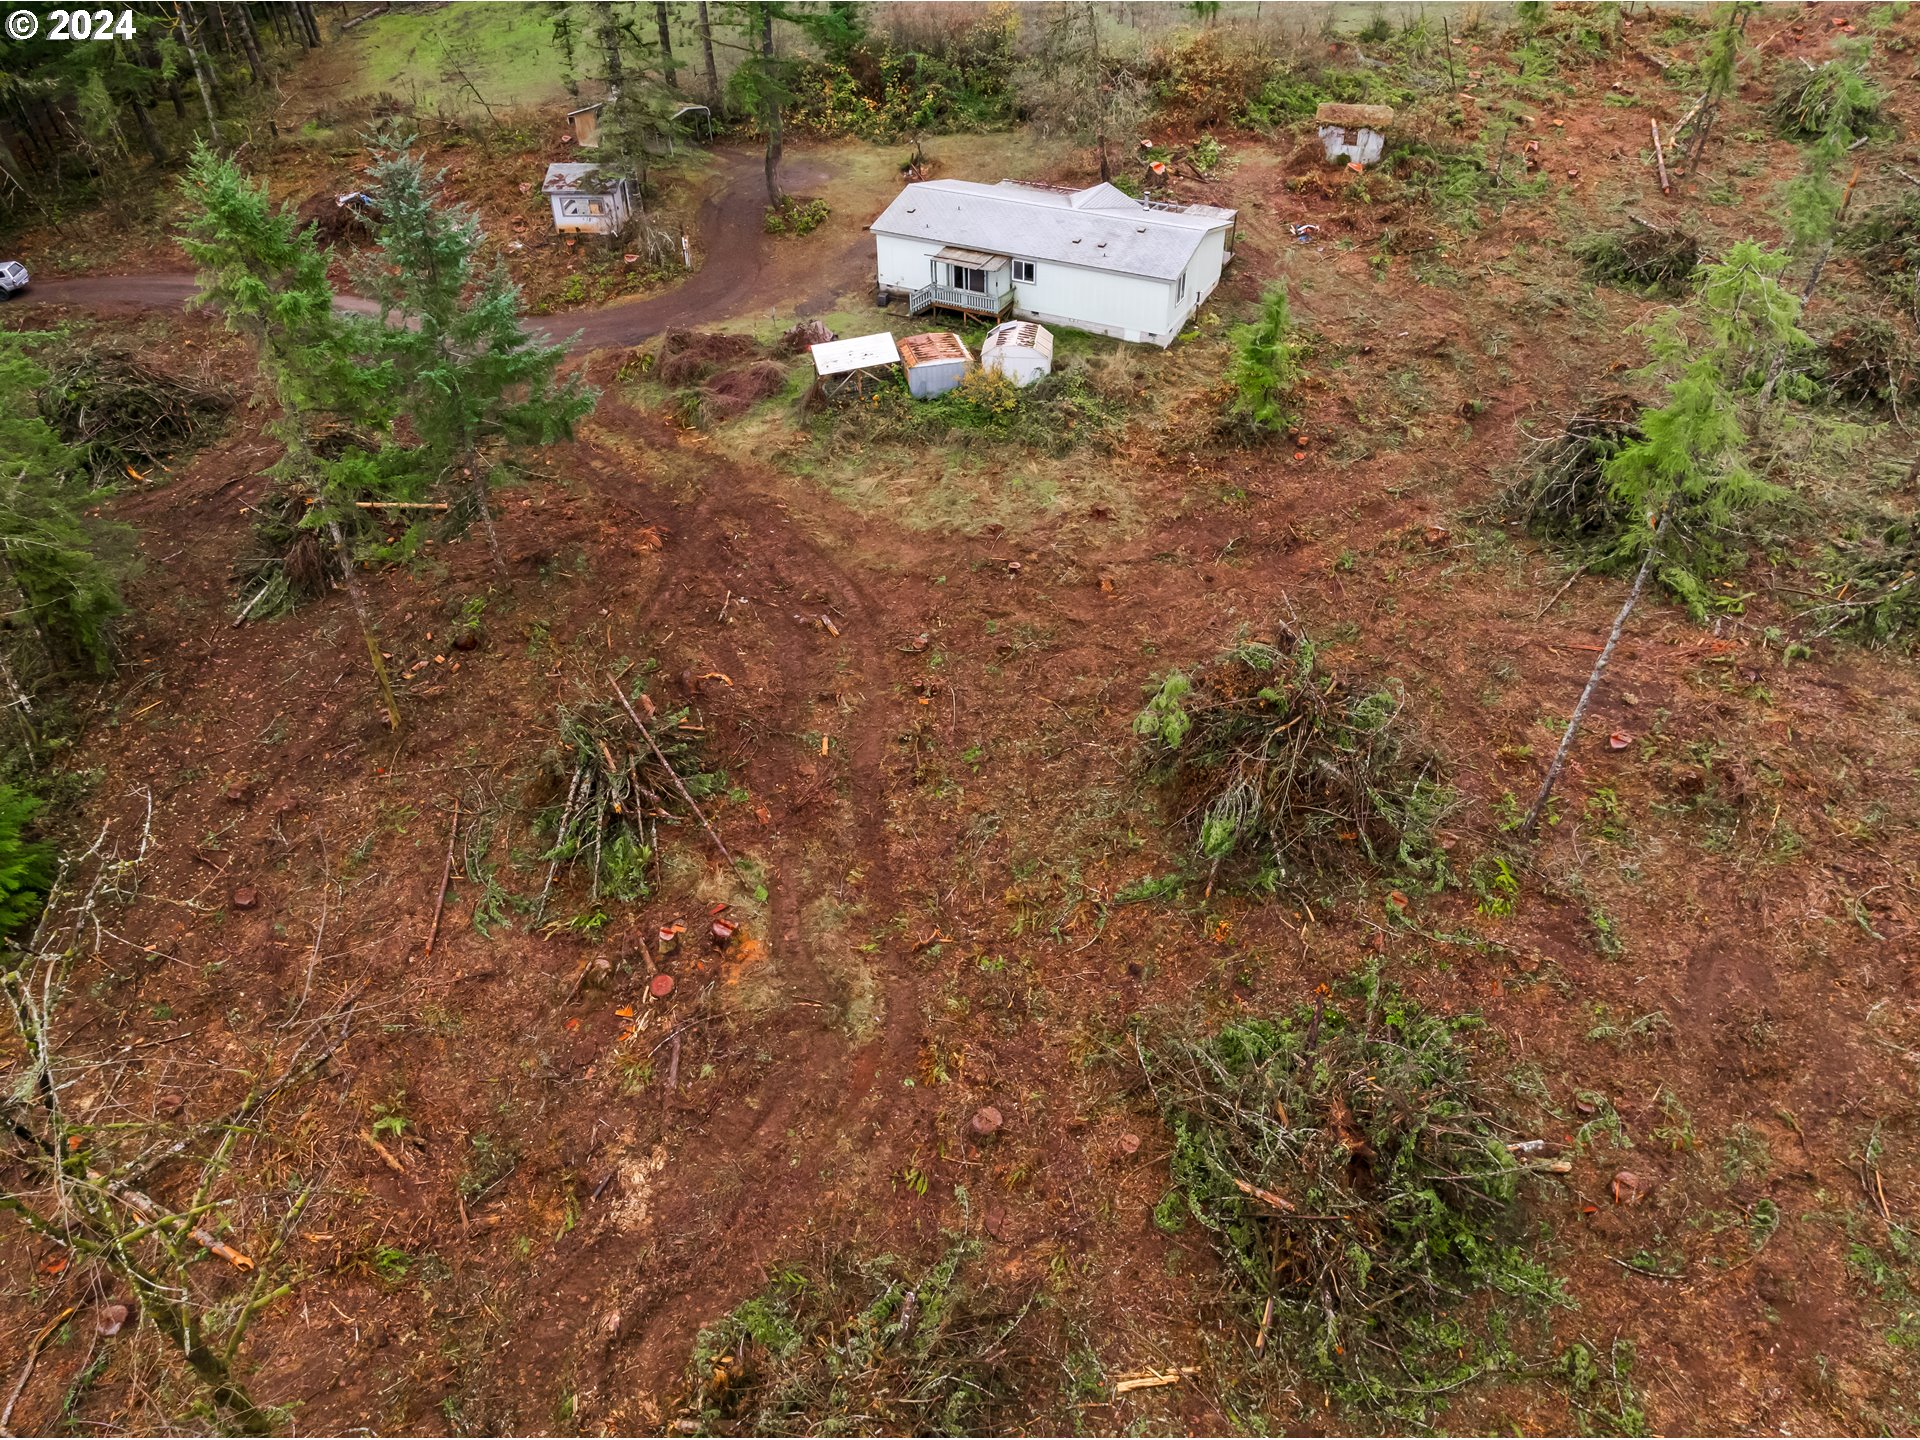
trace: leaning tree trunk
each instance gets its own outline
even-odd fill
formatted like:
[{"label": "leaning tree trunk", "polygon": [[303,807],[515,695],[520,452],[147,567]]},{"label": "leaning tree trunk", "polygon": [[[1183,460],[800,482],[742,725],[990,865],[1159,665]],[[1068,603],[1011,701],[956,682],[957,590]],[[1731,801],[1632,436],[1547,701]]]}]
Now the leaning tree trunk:
[{"label": "leaning tree trunk", "polygon": [[137,97],[129,97],[127,103],[132,112],[143,142],[154,161],[164,166],[170,158],[151,116],[148,105]]},{"label": "leaning tree trunk", "polygon": [[764,67],[761,86],[766,128],[765,175],[770,207],[780,207],[785,197],[779,185],[778,172],[783,150],[781,103],[775,85],[773,69],[774,58],[773,18],[772,5],[766,0],[762,0],[757,9],[761,33],[761,50]]},{"label": "leaning tree trunk", "polygon": [[697,0],[697,26],[703,52],[706,86],[707,101],[710,111],[720,109],[721,95],[717,72],[707,0]]},{"label": "leaning tree trunk", "polygon": [[664,0],[656,0],[655,10],[659,43],[662,55],[662,66],[665,83],[670,88],[677,88],[677,72],[670,38],[668,7]]},{"label": "leaning tree trunk", "polygon": [[178,19],[182,42],[187,51],[209,123],[211,138],[216,147],[222,142],[215,107],[212,78],[188,0],[174,0],[174,10]]},{"label": "leaning tree trunk", "polygon": [[365,644],[391,729],[396,733],[403,727],[388,672],[371,619],[371,611],[360,584],[356,564],[342,527],[338,521],[330,521],[329,530],[342,568],[343,580]]},{"label": "leaning tree trunk", "polygon": [[270,86],[272,77],[259,44],[257,33],[245,3],[232,7],[241,44],[256,82],[263,89]]}]

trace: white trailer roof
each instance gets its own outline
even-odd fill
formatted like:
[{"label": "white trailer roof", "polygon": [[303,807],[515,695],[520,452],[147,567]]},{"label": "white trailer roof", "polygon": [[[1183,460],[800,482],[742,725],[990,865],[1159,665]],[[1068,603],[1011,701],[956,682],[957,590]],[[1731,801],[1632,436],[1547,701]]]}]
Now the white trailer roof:
[{"label": "white trailer roof", "polygon": [[816,344],[810,347],[817,374],[823,376],[836,375],[880,365],[899,363],[901,357],[891,332],[880,332],[875,334]]}]

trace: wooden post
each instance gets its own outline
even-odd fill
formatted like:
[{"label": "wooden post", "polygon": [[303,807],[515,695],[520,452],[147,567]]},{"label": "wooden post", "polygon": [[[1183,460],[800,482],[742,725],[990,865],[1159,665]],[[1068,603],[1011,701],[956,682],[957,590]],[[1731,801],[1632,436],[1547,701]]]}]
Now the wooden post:
[{"label": "wooden post", "polygon": [[1652,140],[1659,172],[1660,183],[1663,194],[1670,194],[1670,184],[1665,164],[1660,132],[1657,120],[1650,120]]}]

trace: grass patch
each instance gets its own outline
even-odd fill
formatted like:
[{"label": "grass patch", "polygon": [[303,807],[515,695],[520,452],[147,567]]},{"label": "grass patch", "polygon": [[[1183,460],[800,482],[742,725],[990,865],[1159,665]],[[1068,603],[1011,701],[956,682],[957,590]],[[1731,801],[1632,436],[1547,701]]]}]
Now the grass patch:
[{"label": "grass patch", "polygon": [[1514,1133],[1471,1076],[1473,1018],[1435,1017],[1382,982],[1376,967],[1359,976],[1349,996],[1277,1016],[1240,1020],[1200,1039],[1172,1035],[1138,1052],[1174,1141],[1174,1191],[1156,1214],[1167,1229],[1192,1220],[1207,1232],[1226,1268],[1229,1297],[1255,1354],[1253,1369],[1286,1384],[1315,1384],[1340,1405],[1425,1425],[1446,1395],[1512,1361],[1508,1300],[1536,1307],[1566,1303],[1558,1281],[1535,1256],[1521,1193],[1527,1173],[1504,1139]]},{"label": "grass patch", "polygon": [[1211,879],[1223,870],[1265,891],[1298,883],[1311,874],[1349,872],[1356,861],[1438,890],[1451,873],[1435,830],[1455,802],[1455,794],[1412,740],[1398,685],[1359,689],[1321,670],[1313,641],[1285,632],[1277,642],[1245,639],[1192,672],[1175,671],[1155,681],[1134,725],[1152,779],[1168,789]]},{"label": "grass patch", "polygon": [[1109,448],[1118,442],[1122,424],[1117,406],[1091,381],[1084,366],[1064,367],[1022,389],[997,372],[973,368],[957,388],[926,401],[912,398],[902,377],[891,377],[875,395],[824,408],[814,426],[817,438],[930,446],[956,440],[983,439],[1057,455],[1081,446]]}]

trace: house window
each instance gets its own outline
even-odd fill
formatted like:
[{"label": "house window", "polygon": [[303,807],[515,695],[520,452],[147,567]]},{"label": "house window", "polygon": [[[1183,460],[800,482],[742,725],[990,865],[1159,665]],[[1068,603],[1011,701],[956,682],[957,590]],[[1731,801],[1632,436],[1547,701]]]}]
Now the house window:
[{"label": "house window", "polygon": [[1178,277],[1176,293],[1176,299],[1184,298],[1186,287],[1186,277],[1184,272]]},{"label": "house window", "polygon": [[1016,260],[1012,262],[1013,279],[1017,283],[1033,283],[1035,279],[1035,262]]},{"label": "house window", "polygon": [[987,290],[987,275],[984,269],[956,265],[950,266],[952,288],[978,294],[985,294]]},{"label": "house window", "polygon": [[605,213],[603,202],[599,198],[576,197],[562,200],[561,213],[563,217],[576,218],[601,215]]}]

